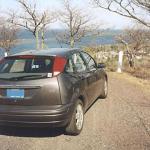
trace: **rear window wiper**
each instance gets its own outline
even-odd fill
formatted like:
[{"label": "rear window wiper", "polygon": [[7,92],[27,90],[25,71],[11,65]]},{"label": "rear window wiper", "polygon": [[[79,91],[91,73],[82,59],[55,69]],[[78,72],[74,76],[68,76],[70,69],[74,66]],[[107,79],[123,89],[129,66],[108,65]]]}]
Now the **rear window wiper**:
[{"label": "rear window wiper", "polygon": [[19,80],[27,78],[43,78],[48,76],[46,75],[23,75],[25,76],[12,77],[8,79],[13,80]]}]

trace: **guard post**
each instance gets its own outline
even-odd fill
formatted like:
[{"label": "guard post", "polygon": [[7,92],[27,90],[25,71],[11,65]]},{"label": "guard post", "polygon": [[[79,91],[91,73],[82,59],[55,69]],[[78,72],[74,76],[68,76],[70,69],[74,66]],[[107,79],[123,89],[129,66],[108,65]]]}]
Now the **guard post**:
[{"label": "guard post", "polygon": [[118,65],[117,72],[120,73],[122,72],[122,68],[123,60],[123,51],[119,51],[118,60]]}]

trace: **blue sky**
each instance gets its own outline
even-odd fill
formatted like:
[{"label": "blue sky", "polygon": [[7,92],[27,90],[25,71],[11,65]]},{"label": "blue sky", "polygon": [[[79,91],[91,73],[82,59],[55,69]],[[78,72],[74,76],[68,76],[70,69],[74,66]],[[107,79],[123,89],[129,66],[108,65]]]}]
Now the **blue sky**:
[{"label": "blue sky", "polygon": [[[111,13],[105,10],[99,8],[95,8],[91,5],[90,4],[89,0],[73,0],[73,4],[78,6],[84,10],[88,10],[89,13],[90,11],[90,15],[91,15],[98,21],[96,22],[100,21],[103,22],[104,26],[110,28],[120,29],[128,27],[132,25],[134,23],[130,19],[123,17],[113,13]],[[42,9],[46,9],[53,10],[62,9],[62,0],[29,0],[30,2],[37,1],[38,7],[38,8],[42,10]],[[0,7],[1,11],[7,11],[10,10],[8,9],[13,10],[11,9],[19,11],[19,7],[15,0],[0,0]],[[56,23],[50,27],[54,28],[61,28],[61,25],[59,23]]]}]

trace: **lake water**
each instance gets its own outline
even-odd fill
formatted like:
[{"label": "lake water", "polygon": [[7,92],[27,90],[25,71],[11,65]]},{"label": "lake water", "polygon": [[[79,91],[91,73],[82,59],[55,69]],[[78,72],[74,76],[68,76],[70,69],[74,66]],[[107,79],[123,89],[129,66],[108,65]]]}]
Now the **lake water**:
[{"label": "lake water", "polygon": [[[80,42],[76,43],[75,47],[79,47],[78,48],[86,46],[97,45],[111,44],[115,44],[116,43],[115,38],[116,34],[120,33],[118,32],[114,31],[108,34],[108,32],[102,36],[96,37],[84,37]],[[19,39],[23,39],[21,40],[26,42],[21,42],[21,43],[16,45],[15,47],[11,49],[10,53],[12,54],[20,52],[29,50],[37,48],[35,46],[35,42],[34,38],[31,33],[30,33],[26,31],[23,31],[18,34]],[[45,43],[46,43],[46,48],[44,49],[51,48],[59,48],[61,47],[66,48],[69,46],[65,44],[59,44],[56,39],[54,34],[50,33],[52,32],[47,32],[50,34],[46,35],[46,37],[47,39]],[[4,52],[3,50],[0,50],[0,56],[3,56]]]}]

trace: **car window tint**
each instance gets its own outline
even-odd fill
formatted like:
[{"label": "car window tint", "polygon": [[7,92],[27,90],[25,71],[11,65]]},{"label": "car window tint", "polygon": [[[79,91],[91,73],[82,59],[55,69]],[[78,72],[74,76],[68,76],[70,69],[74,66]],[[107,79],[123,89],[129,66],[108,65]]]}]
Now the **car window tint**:
[{"label": "car window tint", "polygon": [[91,70],[91,71],[96,69],[96,65],[94,60],[93,59],[89,54],[82,52],[81,53],[86,63],[89,70]]},{"label": "car window tint", "polygon": [[14,61],[11,67],[9,72],[12,73],[20,72],[24,72],[25,62],[27,62],[23,59],[18,59],[20,60],[14,60]]},{"label": "car window tint", "polygon": [[50,67],[51,63],[50,59],[48,59],[38,58],[39,59],[36,58],[32,60],[31,71],[32,72],[47,72],[49,68],[50,71]]},{"label": "car window tint", "polygon": [[75,66],[77,72],[82,72],[86,70],[86,66],[83,59],[82,58],[79,53],[76,53],[72,55],[72,59]]},{"label": "car window tint", "polygon": [[52,59],[48,57],[40,56],[32,58],[20,58],[16,57],[8,58],[4,59],[4,60],[0,65],[0,73],[48,73],[52,71]]},{"label": "car window tint", "polygon": [[8,72],[8,71],[10,67],[11,61],[7,61],[6,63],[1,63],[0,68],[0,73],[3,73]]}]

